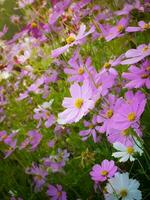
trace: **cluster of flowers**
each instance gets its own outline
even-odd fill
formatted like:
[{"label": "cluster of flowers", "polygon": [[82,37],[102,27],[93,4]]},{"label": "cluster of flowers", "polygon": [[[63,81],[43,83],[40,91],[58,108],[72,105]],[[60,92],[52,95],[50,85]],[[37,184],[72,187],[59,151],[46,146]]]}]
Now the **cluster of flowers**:
[{"label": "cluster of flowers", "polygon": [[[113,12],[94,3],[90,0],[75,1],[71,0],[51,0],[51,8],[47,9],[45,17],[41,15],[47,4],[46,0],[41,1],[29,0],[17,0],[18,9],[29,9],[28,15],[29,21],[27,25],[18,33],[14,35],[12,39],[5,42],[3,38],[9,29],[5,26],[0,33],[0,56],[0,82],[4,85],[0,87],[0,123],[5,123],[6,115],[5,110],[9,101],[9,97],[14,91],[19,95],[14,99],[18,104],[25,99],[29,105],[34,105],[30,119],[35,121],[35,129],[27,132],[23,141],[17,139],[21,133],[20,130],[14,130],[10,135],[4,130],[0,131],[0,140],[4,145],[4,149],[5,159],[9,156],[17,149],[21,150],[26,149],[30,151],[35,151],[43,139],[43,130],[51,128],[55,134],[53,136],[47,144],[50,149],[56,149],[51,155],[41,159],[40,164],[34,163],[26,169],[26,173],[33,176],[34,184],[37,191],[41,191],[46,184],[47,190],[46,194],[54,200],[66,200],[67,196],[60,184],[52,185],[47,183],[47,176],[52,173],[63,172],[63,169],[69,159],[70,154],[67,149],[60,149],[56,144],[70,134],[70,130],[64,125],[76,123],[87,116],[84,120],[84,124],[85,130],[80,130],[79,134],[84,142],[92,136],[94,143],[100,143],[104,135],[113,149],[112,157],[116,160],[123,163],[128,161],[132,162],[138,159],[144,152],[142,127],[140,121],[142,115],[145,109],[149,97],[146,91],[150,88],[150,44],[139,44],[135,49],[130,49],[122,54],[112,58],[104,63],[98,72],[92,63],[92,58],[89,56],[82,55],[82,51],[90,36],[93,43],[101,38],[108,42],[135,32],[143,32],[150,29],[150,22],[139,20],[136,26],[132,26],[132,11],[136,9],[139,13],[149,12],[147,0],[143,4],[138,0],[133,1],[132,4],[126,3],[122,10]],[[103,160],[101,164],[95,164],[90,173],[91,178],[95,183],[95,188],[101,187],[105,200],[113,200],[117,199],[128,200],[138,200],[142,199],[142,194],[139,188],[140,184],[137,180],[130,178],[128,172],[123,173],[115,164],[113,160]],[[53,109],[53,102],[56,99],[49,99],[49,95],[53,92],[52,88],[60,82],[62,73],[62,79],[67,76],[67,84],[70,84],[70,97],[64,97],[62,104],[65,110],[56,114]],[[12,23],[19,24],[21,20],[19,16],[12,15],[11,18]],[[34,95],[41,95],[42,103],[38,106],[34,100]],[[45,61],[44,65],[36,67],[34,61],[38,59]],[[127,72],[120,72],[120,68],[125,65],[129,65]],[[60,43],[54,43],[55,35],[61,39]],[[51,53],[46,51],[51,44],[52,49]],[[52,65],[44,68],[47,62]],[[5,91],[7,87],[9,92]],[[14,200],[15,196],[10,199]]]}]

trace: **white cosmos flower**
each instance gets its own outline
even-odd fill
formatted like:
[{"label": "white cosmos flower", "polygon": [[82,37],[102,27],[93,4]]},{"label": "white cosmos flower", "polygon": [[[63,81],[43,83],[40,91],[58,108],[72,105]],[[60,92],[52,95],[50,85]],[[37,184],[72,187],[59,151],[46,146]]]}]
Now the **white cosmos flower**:
[{"label": "white cosmos flower", "polygon": [[140,200],[142,199],[142,195],[140,190],[138,189],[140,185],[138,181],[134,179],[130,179],[129,177],[129,173],[116,173],[114,177],[108,180],[108,182],[106,186],[106,189],[107,193],[105,195],[105,200],[119,200],[117,199],[124,200]]},{"label": "white cosmos flower", "polygon": [[111,155],[114,156],[116,158],[120,158],[119,161],[120,162],[126,162],[127,160],[134,161],[135,159],[134,155],[136,154],[134,153],[139,153],[141,156],[143,152],[141,148],[139,148],[140,145],[138,141],[137,142],[138,146],[135,144],[132,145],[134,146],[126,146],[123,144],[119,142],[115,142],[113,145],[113,147],[117,150],[119,150]]}]

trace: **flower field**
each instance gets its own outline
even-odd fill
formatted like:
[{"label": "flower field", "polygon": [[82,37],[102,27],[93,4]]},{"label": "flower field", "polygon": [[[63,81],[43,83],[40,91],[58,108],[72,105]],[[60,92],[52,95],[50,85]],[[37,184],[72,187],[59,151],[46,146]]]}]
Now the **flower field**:
[{"label": "flower field", "polygon": [[150,195],[150,87],[150,0],[144,0],[33,0],[0,0],[0,127],[0,200],[122,200],[150,200]]}]

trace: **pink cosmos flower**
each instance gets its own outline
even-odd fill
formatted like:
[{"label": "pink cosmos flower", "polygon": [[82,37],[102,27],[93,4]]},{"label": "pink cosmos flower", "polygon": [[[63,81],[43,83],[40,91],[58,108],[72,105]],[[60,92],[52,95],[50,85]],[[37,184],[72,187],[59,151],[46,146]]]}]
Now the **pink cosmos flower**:
[{"label": "pink cosmos flower", "polygon": [[[133,128],[129,128],[124,130],[110,129],[108,132],[107,138],[109,142],[113,144],[113,143],[118,142],[123,143],[121,144],[127,145],[129,146],[133,144],[134,140],[133,139],[133,133],[139,135],[137,136],[141,136],[142,134],[142,133],[139,126],[137,127],[133,126],[131,127]],[[135,125],[137,126],[137,124]]]},{"label": "pink cosmos flower", "polygon": [[[92,82],[90,82],[93,87],[93,90],[96,97],[94,98],[98,99],[102,96],[106,96],[108,93],[110,88],[111,89],[115,84],[116,74],[112,73],[109,73],[109,71],[103,70],[103,69],[92,78],[94,79],[90,81]],[[94,81],[94,85],[93,83]]]},{"label": "pink cosmos flower", "polygon": [[97,123],[97,117],[95,116],[93,116],[92,122],[86,121],[85,119],[84,124],[84,126],[89,128],[90,129],[80,131],[79,134],[81,137],[82,135],[82,139],[83,141],[87,140],[91,135],[93,137],[93,141],[96,143],[100,141],[100,137],[98,135],[97,137],[97,132],[101,133],[100,132],[99,129],[101,128]]},{"label": "pink cosmos flower", "polygon": [[63,124],[77,122],[91,110],[94,106],[94,100],[92,99],[93,93],[90,85],[88,80],[83,81],[83,85],[81,87],[78,83],[74,83],[70,88],[71,97],[65,97],[62,104],[66,109],[66,110],[58,115],[58,122],[59,124]]},{"label": "pink cosmos flower", "polygon": [[71,67],[70,68],[68,67],[64,69],[64,72],[69,75],[70,75],[68,79],[68,81],[70,81],[83,82],[85,78],[86,79],[89,78],[89,73],[92,74],[96,72],[95,68],[91,65],[91,60],[89,56],[85,61],[86,62],[84,62],[79,54],[79,52],[75,52],[75,53],[71,59],[70,59],[68,63]]},{"label": "pink cosmos flower", "polygon": [[139,21],[138,24],[140,26],[136,27],[130,27],[130,26],[126,28],[126,30],[124,31],[129,32],[140,32],[138,31],[142,32],[146,30],[150,29],[150,22],[148,23],[143,22],[145,21]]},{"label": "pink cosmos flower", "polygon": [[113,116],[116,112],[122,103],[122,99],[116,99],[114,95],[110,94],[107,98],[105,98],[103,103],[102,104],[102,110],[100,110],[99,115],[97,117],[97,122],[102,124],[101,128],[98,130],[103,133],[105,132],[108,133],[108,131],[112,128],[112,124]]},{"label": "pink cosmos flower", "polygon": [[128,82],[125,86],[127,88],[141,88],[143,86],[147,86],[145,87],[150,88],[150,61],[147,60],[143,62],[140,66],[141,67],[138,67],[134,65],[130,66],[129,71],[130,72],[124,72],[122,75],[122,77],[128,80],[129,80],[129,84]]},{"label": "pink cosmos flower", "polygon": [[133,92],[127,92],[126,95],[126,100],[115,113],[113,117],[113,128],[120,130],[124,130],[129,128],[130,127],[135,126],[133,125],[140,121],[139,120],[145,108],[146,103],[146,99],[144,94],[140,92],[133,94]]},{"label": "pink cosmos flower", "polygon": [[57,57],[61,54],[65,52],[66,50],[75,45],[81,44],[82,43],[84,38],[90,34],[94,32],[95,29],[93,25],[88,32],[84,32],[86,31],[86,26],[83,24],[81,24],[78,34],[76,35],[72,33],[66,40],[67,44],[64,46],[56,49],[52,51],[51,56],[52,58],[56,58]]},{"label": "pink cosmos flower", "polygon": [[130,64],[134,64],[140,61],[146,57],[150,55],[150,44],[146,45],[147,44],[143,44],[139,46],[138,45],[137,49],[132,49],[128,50],[125,54],[125,57],[128,59],[126,59],[120,63],[123,65]]},{"label": "pink cosmos flower", "polygon": [[57,184],[56,186],[50,185],[48,186],[47,195],[51,197],[51,200],[67,200],[67,197],[66,192],[62,191],[62,186]]},{"label": "pink cosmos flower", "polygon": [[101,164],[102,165],[97,164],[93,166],[92,171],[90,173],[92,180],[96,181],[94,182],[100,182],[98,181],[102,182],[108,179],[109,178],[113,177],[114,175],[117,171],[117,167],[115,165],[114,161],[110,160],[112,161],[107,160],[103,160]]}]

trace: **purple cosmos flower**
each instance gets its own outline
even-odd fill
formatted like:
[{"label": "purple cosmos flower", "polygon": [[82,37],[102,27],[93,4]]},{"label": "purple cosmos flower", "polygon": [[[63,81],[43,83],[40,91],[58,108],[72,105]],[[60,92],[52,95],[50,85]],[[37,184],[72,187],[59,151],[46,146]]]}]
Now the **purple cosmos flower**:
[{"label": "purple cosmos flower", "polygon": [[140,61],[146,57],[150,55],[150,44],[146,45],[147,44],[143,44],[139,46],[138,45],[137,49],[132,49],[128,50],[125,54],[125,57],[128,59],[126,59],[120,63],[123,65],[130,64],[134,64]]},{"label": "purple cosmos flower", "polygon": [[116,69],[113,68],[117,66],[121,63],[123,57],[125,56],[123,55],[120,56],[116,59],[110,60],[104,64],[102,69],[101,69],[100,73],[103,73],[108,72],[113,75],[116,76],[118,75],[118,73]]},{"label": "purple cosmos flower", "polygon": [[52,25],[56,23],[58,19],[58,18],[62,16],[65,10],[66,9],[67,9],[71,2],[71,0],[60,0],[62,1],[57,0],[53,1],[55,0],[52,0],[53,9],[52,12],[49,17],[49,24]]},{"label": "purple cosmos flower", "polygon": [[31,168],[27,168],[26,171],[27,174],[30,174],[34,176],[34,181],[36,189],[39,191],[41,190],[46,181],[46,177],[48,174],[46,170],[41,166],[37,166],[36,164],[32,164],[32,167]]},{"label": "purple cosmos flower", "polygon": [[143,86],[147,86],[145,87],[150,88],[150,61],[147,60],[143,62],[140,66],[141,67],[138,67],[134,65],[130,66],[129,71],[130,72],[124,72],[122,75],[122,77],[128,80],[129,80],[129,84],[128,82],[125,86],[127,88],[141,88]]},{"label": "purple cosmos flower", "polygon": [[132,4],[127,3],[125,4],[123,9],[115,12],[115,14],[119,16],[122,15],[129,15],[132,10],[136,9],[143,12],[144,10],[144,8],[141,4],[140,0],[136,0],[132,2],[134,3]]},{"label": "purple cosmos flower", "polygon": [[0,31],[0,39],[2,37],[7,33],[8,29],[6,25],[5,24],[2,31]]},{"label": "purple cosmos flower", "polygon": [[93,94],[92,89],[89,83],[90,82],[86,80],[82,83],[84,84],[81,86],[77,83],[74,83],[70,88],[70,92],[72,97],[65,97],[62,104],[66,109],[64,112],[60,113],[59,112],[58,119],[59,117],[58,122],[59,124],[63,124],[77,122],[84,116],[89,112],[89,110],[93,108],[95,103],[92,97]]},{"label": "purple cosmos flower", "polygon": [[86,140],[91,136],[93,137],[93,141],[96,143],[100,141],[100,137],[98,135],[97,137],[97,132],[101,132],[98,130],[101,128],[97,123],[97,117],[95,116],[93,116],[92,122],[91,122],[84,120],[84,126],[90,128],[87,130],[83,130],[79,132],[79,135],[82,136],[82,140],[84,141]]},{"label": "purple cosmos flower", "polygon": [[61,171],[63,167],[64,167],[66,163],[69,159],[70,153],[67,152],[67,150],[58,149],[57,152],[57,154],[55,155],[51,155],[50,157],[46,158],[43,159],[44,164],[46,167],[50,167],[51,168],[52,172],[56,172]]},{"label": "purple cosmos flower", "polygon": [[95,68],[91,65],[91,61],[90,57],[86,59],[86,61],[84,62],[78,52],[75,52],[73,56],[69,61],[68,64],[72,67],[68,68],[68,67],[64,69],[64,72],[69,75],[70,75],[70,76],[68,80],[69,81],[83,82],[85,79],[89,78],[89,73],[92,74],[96,72]]},{"label": "purple cosmos flower", "polygon": [[41,105],[34,109],[34,113],[35,113],[33,117],[34,119],[38,120],[39,124],[38,122],[37,128],[39,128],[41,125],[43,120],[44,122],[44,124],[46,128],[48,128],[52,126],[55,122],[55,118],[53,114],[51,114],[49,110],[51,107],[51,105],[53,101],[49,101],[51,102],[45,102]]},{"label": "purple cosmos flower", "polygon": [[[108,73],[110,72],[102,69],[102,71],[101,71],[97,74],[96,74],[95,78],[94,76],[92,81],[91,79],[91,83],[93,87],[93,90],[95,94],[95,98],[98,99],[102,96],[104,96],[108,94],[109,90],[110,89],[115,85],[116,73],[115,75],[112,73]],[[94,81],[94,85],[93,83]]]},{"label": "purple cosmos flower", "polygon": [[51,54],[52,58],[56,58],[57,57],[61,54],[65,52],[68,48],[82,43],[84,38],[90,34],[94,32],[95,29],[93,25],[88,32],[84,32],[86,31],[86,26],[83,24],[81,24],[78,34],[76,35],[72,33],[73,34],[69,34],[71,35],[66,39],[67,45],[64,46],[56,49],[54,50],[53,50]]},{"label": "purple cosmos flower", "polygon": [[19,149],[23,149],[30,145],[31,145],[30,150],[34,151],[36,149],[40,142],[42,138],[42,135],[38,132],[34,130],[30,131],[29,130],[27,138],[21,143]]},{"label": "purple cosmos flower", "polygon": [[116,99],[114,95],[110,94],[107,98],[105,98],[103,103],[102,104],[102,110],[100,111],[98,116],[97,117],[97,121],[98,123],[102,123],[102,125],[100,129],[98,130],[103,133],[105,132],[109,133],[108,132],[112,127],[112,122],[113,116],[118,109],[122,103],[122,99]]},{"label": "purple cosmos flower", "polygon": [[122,103],[122,104],[118,110],[114,113],[113,120],[113,127],[114,129],[123,130],[127,129],[130,127],[134,126],[139,120],[144,110],[146,103],[145,95],[143,93],[139,92],[133,94],[133,92],[127,92],[126,95],[126,101]]},{"label": "purple cosmos flower", "polygon": [[106,40],[106,41],[110,41],[115,38],[118,37],[119,37],[123,36],[123,32],[125,29],[128,23],[128,18],[123,18],[115,25],[117,26],[114,26],[105,30],[105,29],[101,24],[101,28],[103,31],[104,34],[105,32],[104,36]]},{"label": "purple cosmos flower", "polygon": [[51,200],[67,200],[67,197],[66,192],[62,191],[62,186],[57,184],[56,186],[50,185],[48,186],[47,195],[51,197]]},{"label": "purple cosmos flower", "polygon": [[[4,153],[5,155],[4,159],[5,158],[6,159],[8,157],[16,150],[17,146],[17,140],[9,140],[8,145],[9,146],[8,149],[6,149]],[[7,139],[6,138],[6,140],[7,140]]]},{"label": "purple cosmos flower", "polygon": [[101,164],[102,165],[97,164],[93,166],[92,171],[90,173],[92,180],[97,181],[95,182],[100,182],[98,181],[102,182],[108,179],[109,178],[113,177],[114,175],[117,171],[117,167],[115,165],[114,161],[104,160],[103,160]]},{"label": "purple cosmos flower", "polygon": [[138,24],[140,26],[136,27],[130,27],[130,26],[126,28],[126,30],[124,31],[129,32],[139,32],[140,30],[140,32],[150,29],[150,22],[148,23],[143,22],[145,21],[139,21]]},{"label": "purple cosmos flower", "polygon": [[9,157],[16,149],[17,147],[17,139],[15,139],[16,134],[17,136],[18,131],[14,131],[10,134],[7,134],[6,131],[1,131],[0,134],[0,141],[4,143],[6,146],[4,154],[5,154],[5,158]]}]

